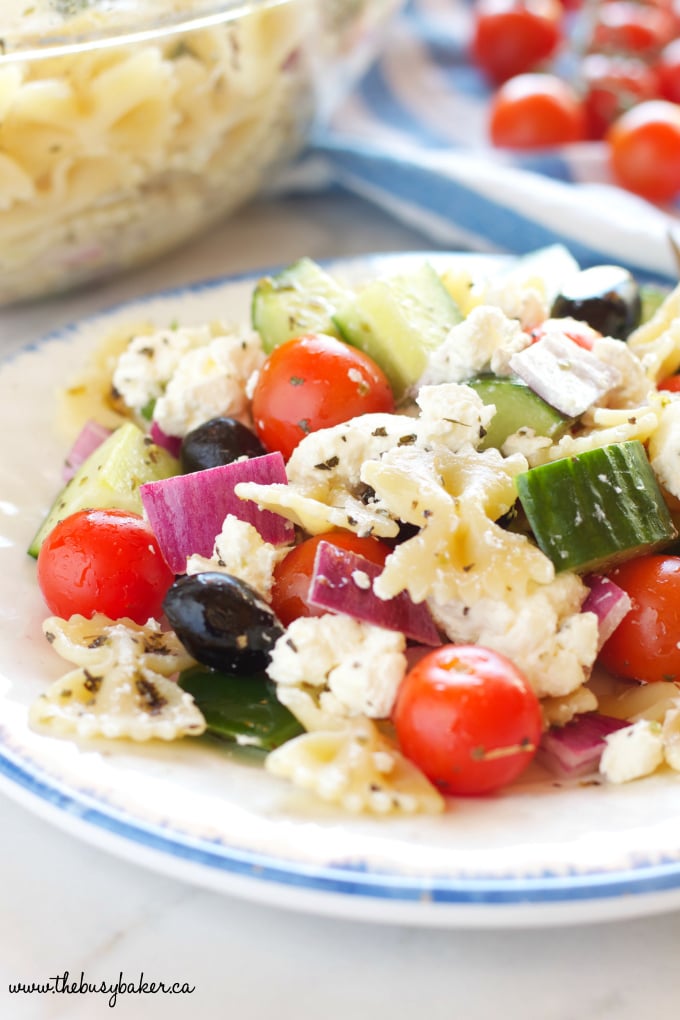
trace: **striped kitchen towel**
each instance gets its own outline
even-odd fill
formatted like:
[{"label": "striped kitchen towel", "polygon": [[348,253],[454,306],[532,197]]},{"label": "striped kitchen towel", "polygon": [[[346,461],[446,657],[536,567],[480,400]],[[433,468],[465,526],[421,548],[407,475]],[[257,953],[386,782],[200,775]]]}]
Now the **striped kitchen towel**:
[{"label": "striped kitchen towel", "polygon": [[675,227],[680,235],[680,205],[659,208],[611,184],[602,143],[583,143],[548,152],[522,153],[494,150],[487,141],[488,84],[467,55],[472,0],[410,0],[390,28],[381,56],[315,140],[292,177],[297,187],[339,186],[369,199],[427,235],[438,246],[521,254],[553,242],[565,243],[583,266],[606,262],[624,263],[641,278],[677,279],[677,265],[668,238]]}]

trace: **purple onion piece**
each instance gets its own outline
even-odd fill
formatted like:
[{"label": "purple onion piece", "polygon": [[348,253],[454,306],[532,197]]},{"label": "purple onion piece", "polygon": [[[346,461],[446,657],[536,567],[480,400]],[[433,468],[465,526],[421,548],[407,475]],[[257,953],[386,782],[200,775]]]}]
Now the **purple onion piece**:
[{"label": "purple onion piece", "polygon": [[598,648],[599,650],[613,633],[632,607],[630,596],[619,586],[608,578],[593,573],[583,579],[590,590],[582,606],[582,612],[592,612],[598,617]]},{"label": "purple onion piece", "polygon": [[139,488],[144,509],[167,563],[175,573],[185,573],[187,556],[194,554],[210,557],[226,516],[230,514],[253,525],[264,540],[275,545],[289,543],[293,538],[294,530],[290,522],[274,512],[260,509],[253,500],[242,500],[234,494],[235,486],[243,481],[266,484],[287,482],[284,460],[279,452],[144,484]]},{"label": "purple onion piece", "polygon": [[439,646],[442,640],[426,603],[415,604],[406,591],[388,600],[381,599],[373,591],[373,581],[383,571],[381,566],[352,551],[339,548],[331,543],[322,541],[317,548],[313,572],[310,584],[309,600],[319,608],[335,612],[341,612],[368,623],[404,633],[406,637],[422,645]]},{"label": "purple onion piece", "polygon": [[555,775],[564,778],[574,778],[596,772],[605,746],[605,739],[608,734],[630,725],[627,721],[593,712],[578,716],[561,728],[553,728],[543,735],[536,757],[537,761]]},{"label": "purple onion piece", "polygon": [[90,418],[82,427],[65,459],[62,474],[64,482],[69,481],[88,457],[112,434],[110,429]]},{"label": "purple onion piece", "polygon": [[150,437],[155,444],[166,450],[175,458],[179,458],[182,441],[181,437],[173,436],[166,434],[160,427],[157,422],[153,421],[150,428]]}]

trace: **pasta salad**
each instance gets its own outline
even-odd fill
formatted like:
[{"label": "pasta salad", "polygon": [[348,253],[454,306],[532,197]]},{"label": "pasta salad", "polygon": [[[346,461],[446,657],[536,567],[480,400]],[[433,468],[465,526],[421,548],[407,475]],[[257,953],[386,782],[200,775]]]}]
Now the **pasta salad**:
[{"label": "pasta salad", "polygon": [[326,114],[355,73],[376,38],[376,29],[399,5],[392,0],[338,0],[333,5],[312,0],[265,0],[256,4],[220,4],[190,0],[145,0],[144,4],[115,0],[4,0],[0,61],[0,304],[68,288],[142,262],[169,248],[236,208],[300,150],[313,122]]},{"label": "pasta salad", "polygon": [[405,271],[349,283],[306,258],[253,285],[251,322],[132,323],[103,338],[94,361],[63,395],[64,408],[82,427],[66,461],[67,480],[29,548],[48,610],[45,637],[73,668],[35,701],[29,717],[36,728],[62,736],[175,740],[210,734],[260,748],[269,772],[349,811],[379,814],[443,811],[448,797],[486,794],[510,785],[537,759],[562,777],[622,783],[662,768],[680,770],[680,654],[676,634],[680,557],[675,556],[679,491],[676,382],[680,368],[680,289],[663,296],[640,287],[627,270],[613,265],[581,271],[566,250],[556,246],[487,273],[425,259]]}]

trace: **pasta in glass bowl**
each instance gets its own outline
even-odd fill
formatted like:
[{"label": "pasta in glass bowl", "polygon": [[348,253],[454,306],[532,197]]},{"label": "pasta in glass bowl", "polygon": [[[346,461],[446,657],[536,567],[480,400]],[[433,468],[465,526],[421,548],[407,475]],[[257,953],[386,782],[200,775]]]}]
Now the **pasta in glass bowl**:
[{"label": "pasta in glass bowl", "polygon": [[302,149],[313,125],[325,118],[374,56],[383,27],[403,0],[33,0],[3,0],[0,52],[0,305],[68,289],[148,260],[177,245],[245,202]]}]

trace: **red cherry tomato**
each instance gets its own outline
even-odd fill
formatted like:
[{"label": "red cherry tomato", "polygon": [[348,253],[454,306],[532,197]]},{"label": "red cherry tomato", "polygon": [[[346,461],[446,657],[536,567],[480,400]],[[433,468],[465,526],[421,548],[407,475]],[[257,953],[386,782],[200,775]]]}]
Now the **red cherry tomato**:
[{"label": "red cherry tomato", "polygon": [[474,61],[494,83],[500,83],[515,75],[531,70],[554,53],[561,39],[560,25],[563,12],[557,0],[480,0],[476,3],[471,47]]},{"label": "red cherry tomato", "polygon": [[631,54],[647,57],[654,57],[675,35],[675,18],[671,12],[658,5],[627,0],[612,0],[612,2],[601,3],[595,8],[590,47],[593,51],[624,54]]},{"label": "red cherry tomato", "polygon": [[153,532],[141,516],[117,509],[90,509],[77,512],[60,521],[44,540],[38,556],[37,577],[45,602],[52,613],[63,618],[78,614],[89,618],[99,612],[113,619],[128,617],[141,625],[151,617],[161,618],[163,598],[175,577],[164,560]]},{"label": "red cherry tomato", "polygon": [[680,374],[676,374],[667,377],[659,382],[657,385],[657,389],[672,392],[680,392]]},{"label": "red cherry tomato", "polygon": [[583,100],[588,127],[588,136],[594,140],[601,140],[609,127],[617,117],[638,103],[659,97],[660,91],[659,76],[655,69],[641,59],[612,57],[601,54],[590,54],[584,58],[581,64],[581,76],[584,92]]},{"label": "red cherry tomato", "polygon": [[290,551],[277,565],[274,571],[274,583],[272,588],[271,601],[272,608],[280,621],[286,626],[299,617],[318,616],[323,615],[326,611],[310,604],[308,600],[309,589],[317,548],[321,541],[327,541],[340,548],[360,554],[372,562],[382,566],[391,551],[391,547],[371,536],[360,537],[350,532],[334,531],[315,536],[304,541]]},{"label": "red cherry tomato", "polygon": [[680,106],[663,100],[654,100],[637,105],[617,119],[608,131],[606,138],[609,148],[610,165],[615,180],[624,187],[653,201],[661,202],[672,200],[680,191]]},{"label": "red cherry tomato", "polygon": [[445,645],[430,652],[408,672],[399,689],[393,713],[393,720],[402,751],[445,793],[456,795],[477,795],[491,792],[513,781],[531,762],[542,733],[542,718],[538,699],[523,675],[502,655],[482,647]]},{"label": "red cherry tomato", "polygon": [[659,89],[661,97],[676,103],[680,103],[680,38],[677,38],[662,50],[656,68],[659,79]]},{"label": "red cherry tomato", "polygon": [[680,557],[656,554],[644,556],[628,561],[611,570],[608,576],[630,596],[632,607],[600,651],[600,661],[608,671],[623,678],[647,682],[667,680],[680,680]]},{"label": "red cherry tomato", "polygon": [[491,101],[489,129],[491,139],[494,145],[514,149],[535,149],[576,142],[584,139],[586,132],[585,116],[582,104],[571,86],[554,75],[542,74],[523,74],[510,79],[497,92]]},{"label": "red cherry tomato", "polygon": [[269,451],[278,450],[287,459],[304,436],[317,430],[333,426],[365,413],[394,411],[394,398],[388,380],[377,364],[364,353],[330,336],[322,334],[309,334],[289,341],[274,349],[265,362],[258,379],[253,396],[252,410],[255,427],[260,440]]}]

